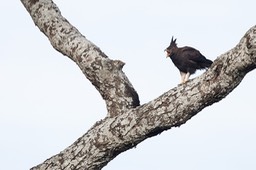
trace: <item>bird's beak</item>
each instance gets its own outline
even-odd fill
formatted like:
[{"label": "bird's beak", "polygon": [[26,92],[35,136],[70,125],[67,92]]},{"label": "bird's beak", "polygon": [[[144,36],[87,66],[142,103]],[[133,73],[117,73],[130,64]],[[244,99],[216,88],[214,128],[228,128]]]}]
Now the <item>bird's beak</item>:
[{"label": "bird's beak", "polygon": [[166,58],[170,57],[169,54],[170,56],[170,51],[166,49],[163,51],[166,52]]}]

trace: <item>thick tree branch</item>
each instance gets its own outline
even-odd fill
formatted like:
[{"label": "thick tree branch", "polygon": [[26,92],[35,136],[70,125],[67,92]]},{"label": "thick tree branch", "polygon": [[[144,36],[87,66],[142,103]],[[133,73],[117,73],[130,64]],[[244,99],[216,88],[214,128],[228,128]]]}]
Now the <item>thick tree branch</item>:
[{"label": "thick tree branch", "polygon": [[31,16],[33,20],[40,30],[42,32],[46,35],[54,48],[65,56],[67,56],[75,62],[86,76],[96,88],[106,102],[109,116],[115,116],[127,111],[129,109],[140,105],[138,94],[137,93],[122,70],[124,64],[122,61],[109,59],[100,49],[87,39],[73,26],[62,16],[57,6],[50,0],[21,0],[21,1]]},{"label": "thick tree branch", "polygon": [[204,108],[222,99],[232,91],[242,80],[247,73],[256,68],[256,26],[252,27],[241,40],[237,46],[226,53],[217,58],[207,72],[198,77],[170,90],[149,103],[139,106],[138,95],[122,71],[123,62],[111,60],[97,47],[78,32],[66,19],[62,17],[56,5],[49,0],[21,0],[36,24],[39,28],[49,39],[54,48],[75,61],[86,76],[100,92],[107,104],[108,111],[111,117],[107,117],[103,120],[98,122],[85,134],[69,147],[60,153],[50,158],[43,163],[33,168],[42,170],[49,169],[100,169],[120,153],[135,146],[142,141],[163,131],[183,124],[199,112]]}]

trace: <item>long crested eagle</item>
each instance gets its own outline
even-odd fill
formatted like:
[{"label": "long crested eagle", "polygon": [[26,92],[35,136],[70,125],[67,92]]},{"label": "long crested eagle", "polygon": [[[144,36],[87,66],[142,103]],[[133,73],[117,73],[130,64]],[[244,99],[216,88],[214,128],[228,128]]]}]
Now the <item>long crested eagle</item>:
[{"label": "long crested eagle", "polygon": [[195,73],[197,69],[205,69],[210,67],[212,63],[212,61],[203,56],[199,51],[191,47],[186,46],[181,48],[177,47],[176,40],[177,39],[173,40],[173,36],[170,44],[169,47],[166,48],[165,51],[167,55],[166,57],[170,57],[170,58],[176,67],[179,69],[181,77],[181,83],[185,83],[189,79],[190,75]]}]

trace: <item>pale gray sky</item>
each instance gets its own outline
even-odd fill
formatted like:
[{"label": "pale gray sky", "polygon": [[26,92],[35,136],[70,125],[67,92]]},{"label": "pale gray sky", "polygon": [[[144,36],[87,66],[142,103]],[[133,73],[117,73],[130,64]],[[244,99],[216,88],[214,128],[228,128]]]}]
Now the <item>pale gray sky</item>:
[{"label": "pale gray sky", "polygon": [[[96,90],[72,61],[54,50],[47,39],[35,26],[27,12],[20,1],[3,1],[0,8],[1,29],[0,82],[0,155],[1,169],[10,170],[24,170],[40,163],[63,150],[83,134],[98,120],[103,118],[106,114],[105,104]],[[172,36],[176,36],[178,46],[188,45],[197,48],[208,58],[212,60],[236,45],[247,30],[255,24],[256,15],[255,11],[256,1],[252,0],[218,0],[212,1],[198,0],[194,1],[186,0],[159,0],[155,1],[137,0],[122,1],[114,0],[102,1],[98,0],[90,1],[81,1],[55,0],[57,4],[65,17],[83,33],[86,37],[97,45],[112,59],[119,59],[125,62],[124,70],[139,94],[142,104],[157,97],[171,88],[175,87],[180,80],[179,73],[170,60],[165,58],[164,49],[168,46]],[[145,169],[152,170],[156,169],[197,170],[239,170],[243,169],[252,170],[256,169],[256,139],[255,82],[256,72],[254,71],[247,75],[241,84],[228,96],[224,100],[205,109],[179,128],[175,128],[143,142],[136,147],[120,155],[106,166],[103,170],[140,170]],[[198,72],[194,77],[202,73]]]}]

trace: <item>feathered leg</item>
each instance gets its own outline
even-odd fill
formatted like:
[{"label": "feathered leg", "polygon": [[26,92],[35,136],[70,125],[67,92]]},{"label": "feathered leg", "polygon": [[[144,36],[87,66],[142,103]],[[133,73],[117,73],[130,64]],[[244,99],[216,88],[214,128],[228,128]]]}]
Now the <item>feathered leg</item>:
[{"label": "feathered leg", "polygon": [[185,83],[186,73],[182,72],[180,72],[181,78],[181,84]]},{"label": "feathered leg", "polygon": [[191,74],[188,72],[187,72],[185,76],[184,82],[187,82],[188,81]]}]

